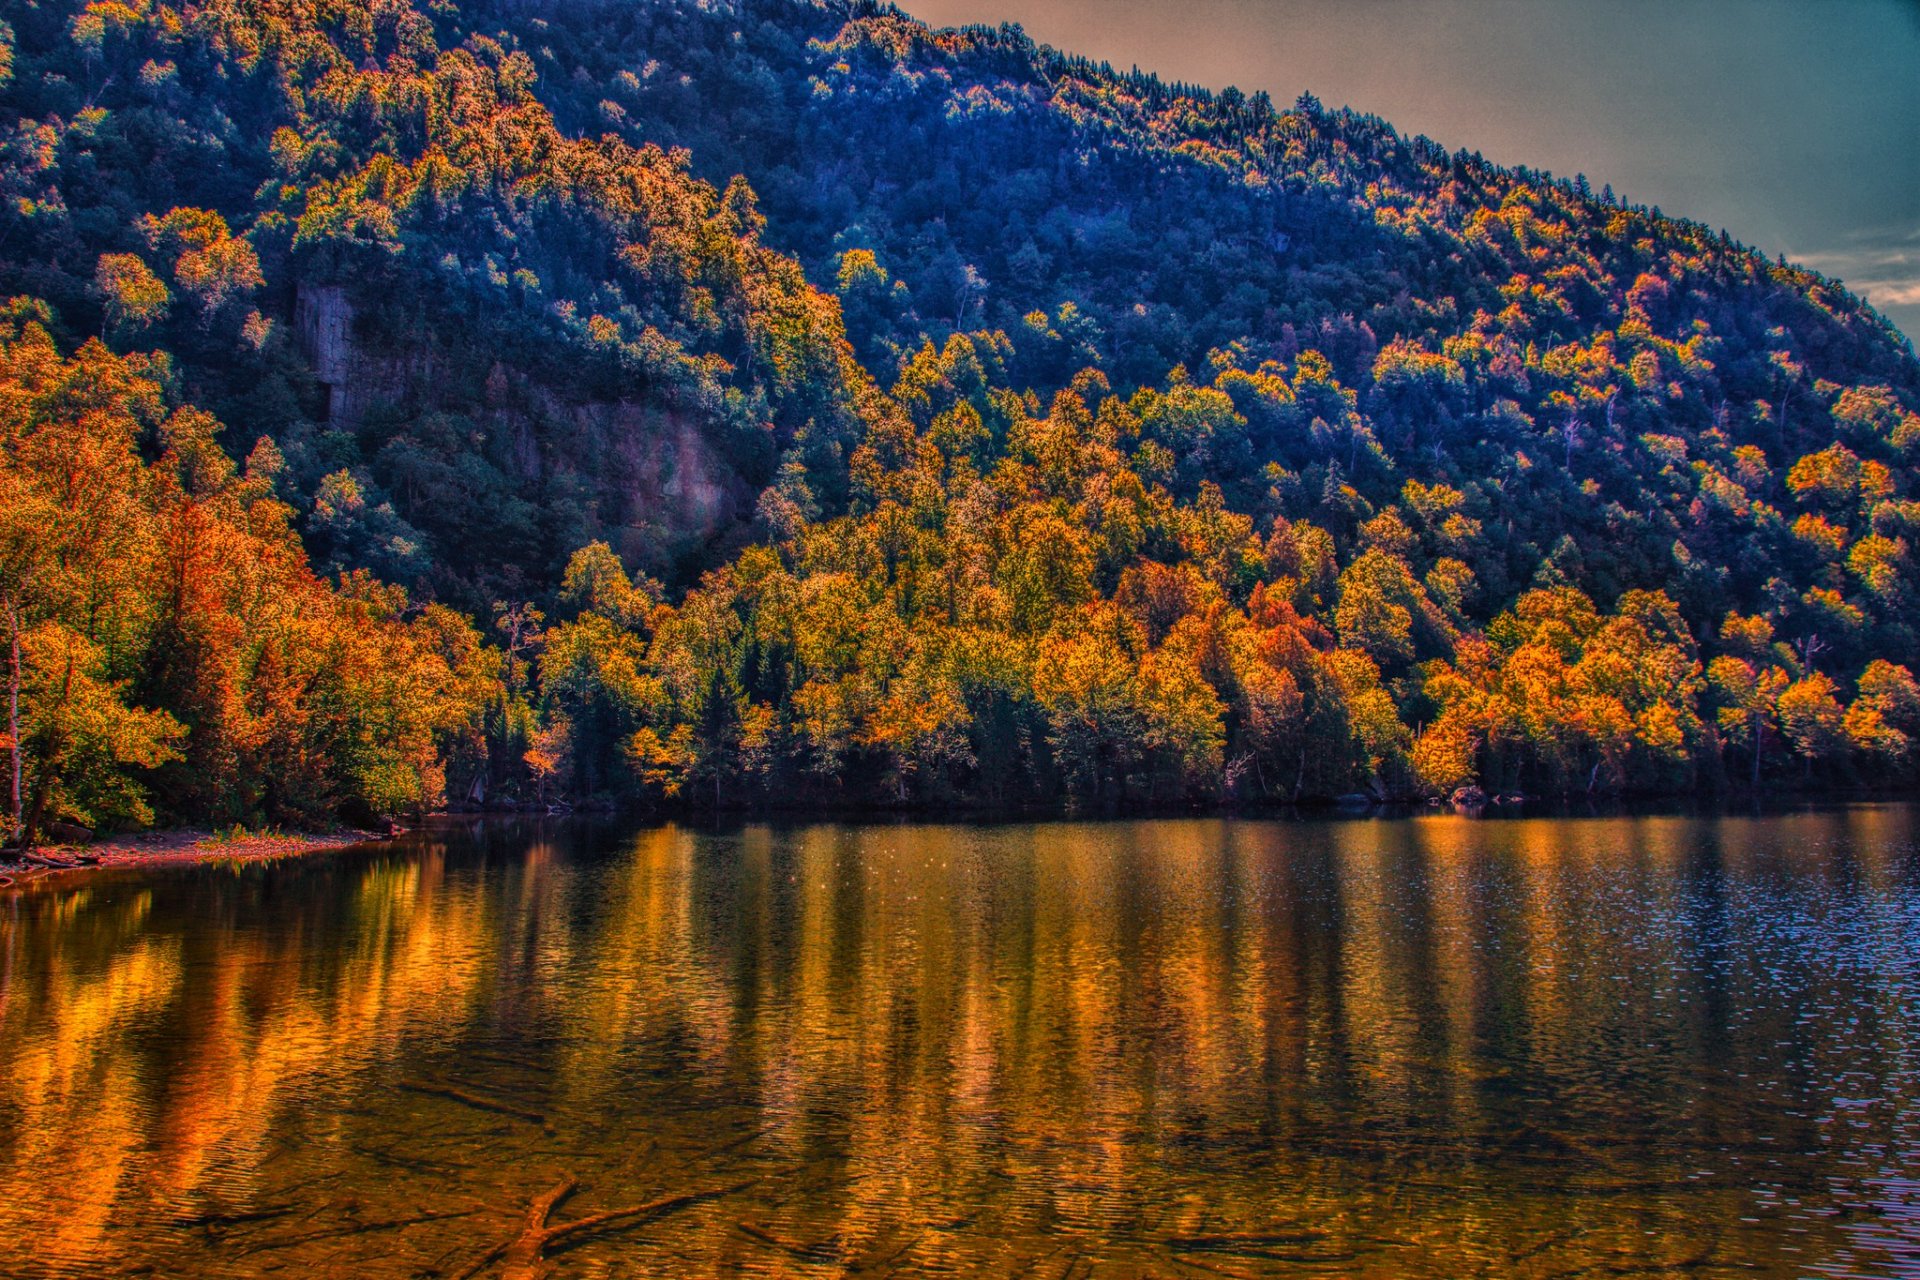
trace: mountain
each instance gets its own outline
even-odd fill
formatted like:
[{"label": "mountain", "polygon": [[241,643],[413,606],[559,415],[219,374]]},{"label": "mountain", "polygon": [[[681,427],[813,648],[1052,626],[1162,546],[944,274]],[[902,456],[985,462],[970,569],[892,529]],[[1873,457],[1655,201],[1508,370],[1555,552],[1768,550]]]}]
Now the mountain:
[{"label": "mountain", "polygon": [[[1502,169],[1354,113],[1164,83],[1038,47],[1015,28],[930,31],[891,6],[823,0],[588,3],[218,0],[199,6],[43,0],[11,11],[0,99],[0,291],[11,303],[6,467],[33,520],[16,519],[0,584],[23,649],[29,807],[102,822],[213,816],[249,821],[463,799],[946,804],[1068,799],[1098,805],[1375,794],[1684,790],[1785,778],[1833,784],[1905,780],[1919,716],[1912,486],[1920,429],[1920,361],[1895,329],[1842,287],[1709,230],[1542,173]],[[95,486],[136,490],[127,519],[186,537],[175,492],[196,493],[272,547],[298,535],[316,573],[195,594],[135,574],[110,628],[63,574],[94,510],[59,470],[66,457],[111,458]],[[280,720],[263,711],[287,642],[259,602],[287,590],[417,653],[412,720],[296,681]],[[297,754],[314,779],[296,802],[235,771],[253,737]],[[48,370],[135,386],[92,419],[50,389]],[[50,664],[57,652],[117,711],[86,730]],[[332,630],[300,650],[319,675]]]}]

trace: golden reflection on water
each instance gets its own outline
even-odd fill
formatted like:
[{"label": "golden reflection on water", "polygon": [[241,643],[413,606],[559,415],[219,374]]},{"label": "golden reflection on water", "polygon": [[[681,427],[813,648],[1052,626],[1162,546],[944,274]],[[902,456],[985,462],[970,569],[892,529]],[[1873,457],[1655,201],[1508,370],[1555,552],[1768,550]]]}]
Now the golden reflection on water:
[{"label": "golden reflection on water", "polygon": [[1191,821],[979,827],[658,828],[626,835],[587,826],[448,828],[380,849],[272,866],[42,883],[0,901],[0,1242],[3,1274],[455,1276],[562,1173],[584,1186],[566,1217],[751,1180],[752,1185],[561,1254],[561,1275],[1221,1275],[1903,1274],[1920,1264],[1915,948],[1920,898],[1913,809],[1885,806],[1770,817],[1297,822]]}]

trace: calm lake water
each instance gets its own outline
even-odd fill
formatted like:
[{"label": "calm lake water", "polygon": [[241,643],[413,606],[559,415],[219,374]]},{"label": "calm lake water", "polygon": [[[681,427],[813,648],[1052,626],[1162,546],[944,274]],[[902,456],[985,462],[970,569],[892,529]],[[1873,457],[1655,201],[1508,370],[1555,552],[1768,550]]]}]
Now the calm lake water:
[{"label": "calm lake water", "polygon": [[0,893],[0,1275],[457,1277],[525,1225],[528,1203],[567,1176],[580,1184],[553,1224],[690,1193],[697,1197],[555,1245],[555,1276],[1222,1276],[1920,1276],[1920,810],[1892,805],[1780,816],[1266,821],[694,829],[494,823],[275,865],[99,875]]}]

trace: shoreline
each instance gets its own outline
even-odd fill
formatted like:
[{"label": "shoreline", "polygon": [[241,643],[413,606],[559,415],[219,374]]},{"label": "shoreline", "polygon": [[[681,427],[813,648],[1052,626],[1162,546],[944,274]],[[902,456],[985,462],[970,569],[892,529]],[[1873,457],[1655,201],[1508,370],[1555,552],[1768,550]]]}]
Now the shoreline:
[{"label": "shoreline", "polygon": [[336,851],[392,839],[422,824],[476,822],[497,819],[538,821],[604,819],[729,826],[756,820],[778,825],[851,823],[889,826],[915,823],[1098,822],[1208,817],[1255,820],[1307,819],[1361,821],[1450,815],[1477,821],[1612,816],[1624,814],[1779,813],[1885,803],[1914,803],[1920,798],[1905,789],[1858,789],[1836,793],[1784,792],[1763,797],[1679,795],[1593,799],[1499,797],[1485,805],[1413,801],[1276,805],[1172,805],[1077,811],[1049,806],[974,807],[939,810],[778,805],[739,809],[650,812],[583,810],[561,815],[514,811],[437,811],[418,817],[414,826],[375,830],[342,827],[330,832],[226,832],[199,827],[120,834],[83,843],[45,842],[24,853],[0,849],[0,890],[88,871],[189,866],[210,863],[250,864]]},{"label": "shoreline", "polygon": [[42,843],[23,853],[12,851],[0,853],[0,888],[83,872],[121,868],[181,866],[213,862],[253,863],[343,849],[388,837],[385,833],[347,828],[325,833],[277,832],[249,832],[228,835],[209,828],[184,828],[109,836],[86,843]]}]

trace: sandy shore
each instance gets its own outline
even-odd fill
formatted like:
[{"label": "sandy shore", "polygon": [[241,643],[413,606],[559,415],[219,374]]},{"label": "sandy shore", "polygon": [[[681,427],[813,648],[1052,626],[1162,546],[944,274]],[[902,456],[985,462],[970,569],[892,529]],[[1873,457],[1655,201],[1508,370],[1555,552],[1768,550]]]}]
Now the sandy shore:
[{"label": "sandy shore", "polygon": [[376,832],[346,829],[328,833],[222,833],[207,829],[182,829],[104,837],[86,844],[55,844],[35,846],[25,857],[11,852],[0,852],[0,879],[15,883],[99,868],[178,865],[206,861],[255,862],[341,848],[385,837]]}]

